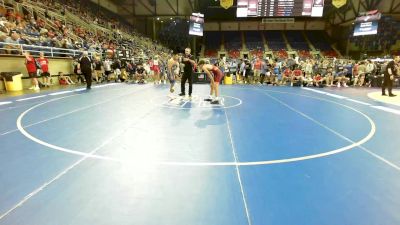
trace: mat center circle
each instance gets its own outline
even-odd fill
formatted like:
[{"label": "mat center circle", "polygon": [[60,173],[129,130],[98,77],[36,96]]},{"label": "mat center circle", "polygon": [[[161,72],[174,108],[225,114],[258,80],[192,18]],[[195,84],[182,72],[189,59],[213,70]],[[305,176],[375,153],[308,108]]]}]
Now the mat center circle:
[{"label": "mat center circle", "polygon": [[214,108],[223,108],[223,109],[236,107],[242,104],[241,99],[235,97],[229,96],[224,95],[219,98],[219,104],[212,104],[212,103],[207,95],[192,95],[191,97],[187,96],[162,96],[158,96],[152,99],[151,102],[156,105],[161,107],[177,109],[190,109],[197,108],[201,109]]}]

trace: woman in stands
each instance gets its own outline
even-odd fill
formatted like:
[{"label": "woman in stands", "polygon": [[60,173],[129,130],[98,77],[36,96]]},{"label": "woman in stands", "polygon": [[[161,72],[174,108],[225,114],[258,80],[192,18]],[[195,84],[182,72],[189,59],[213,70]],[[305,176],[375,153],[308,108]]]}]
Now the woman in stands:
[{"label": "woman in stands", "polygon": [[[205,72],[209,78],[210,80],[210,98],[204,100],[209,101],[211,101],[211,104],[220,104],[219,93],[219,85],[224,75],[220,69],[216,66],[211,64],[207,64],[204,60],[200,60],[198,64],[199,69]],[[213,98],[213,95],[215,95],[215,98]]]}]

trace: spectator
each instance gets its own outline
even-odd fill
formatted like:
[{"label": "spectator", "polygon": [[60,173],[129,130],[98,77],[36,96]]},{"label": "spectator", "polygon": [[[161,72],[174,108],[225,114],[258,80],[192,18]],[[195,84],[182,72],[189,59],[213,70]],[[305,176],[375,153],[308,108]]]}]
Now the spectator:
[{"label": "spectator", "polygon": [[146,79],[145,81],[146,76],[146,72],[142,64],[138,64],[136,69],[136,73],[134,78],[134,82],[137,83],[142,84],[146,83]]},{"label": "spectator", "polygon": [[113,64],[111,60],[112,59],[106,58],[103,63],[104,72],[107,80],[108,82],[111,78],[112,70],[112,64]]},{"label": "spectator", "polygon": [[347,82],[350,80],[346,77],[347,73],[347,69],[342,69],[342,71],[340,71],[336,74],[337,86],[337,87],[341,87],[341,86],[345,87],[349,87],[347,85]]},{"label": "spectator", "polygon": [[115,82],[117,82],[121,81],[121,61],[118,59],[116,59],[112,65],[113,70],[115,75]]},{"label": "spectator", "polygon": [[38,83],[37,76],[37,69],[36,62],[33,56],[32,57],[28,51],[25,52],[25,56],[26,60],[25,63],[29,76],[30,77],[32,81],[32,86],[28,89],[33,90],[40,90]]},{"label": "spectator", "polygon": [[364,84],[366,72],[366,68],[365,63],[363,60],[361,63],[360,61],[360,64],[358,68],[358,74],[359,78],[358,82],[359,86],[363,86]]},{"label": "spectator", "polygon": [[61,85],[68,85],[75,84],[69,76],[65,76],[63,72],[59,72],[59,81]]},{"label": "spectator", "polygon": [[49,87],[50,85],[50,81],[51,77],[49,71],[49,63],[48,59],[44,57],[44,53],[42,52],[40,52],[40,56],[38,60],[37,58],[38,63],[40,66],[41,75],[43,79],[43,85]]},{"label": "spectator", "polygon": [[101,61],[99,56],[95,56],[94,59],[94,64],[95,74],[94,72],[96,82],[98,83],[101,82],[103,71],[103,69]]},{"label": "spectator", "polygon": [[[5,39],[5,43],[7,43],[6,48],[11,50],[7,50],[8,54],[20,54],[21,51],[20,50],[19,43],[20,45],[20,36],[17,31],[18,30],[12,30],[10,34],[10,37],[8,37]],[[16,50],[13,50],[14,49]]]},{"label": "spectator", "polygon": [[[254,82],[256,82],[256,83],[260,81],[261,69],[263,64],[262,60],[258,57],[256,57],[256,59],[253,64],[254,78]],[[265,73],[264,74],[265,76]]]},{"label": "spectator", "polygon": [[286,83],[290,78],[291,80],[292,75],[292,71],[291,71],[290,67],[286,67],[286,65],[282,75],[281,85],[286,85]]},{"label": "spectator", "polygon": [[321,73],[318,72],[313,78],[313,81],[315,86],[320,87],[325,80],[326,79],[322,77]]},{"label": "spectator", "polygon": [[291,81],[291,86],[293,86],[293,82],[296,80],[300,81],[301,86],[303,86],[303,79],[304,79],[303,75],[303,71],[301,70],[299,66],[295,66],[295,70],[292,72]]}]

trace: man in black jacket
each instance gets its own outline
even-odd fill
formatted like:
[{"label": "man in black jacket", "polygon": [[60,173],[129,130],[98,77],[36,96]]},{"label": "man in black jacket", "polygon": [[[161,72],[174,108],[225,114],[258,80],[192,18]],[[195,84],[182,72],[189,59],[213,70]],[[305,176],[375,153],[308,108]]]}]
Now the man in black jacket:
[{"label": "man in black jacket", "polygon": [[189,97],[191,97],[192,92],[193,72],[193,68],[195,64],[194,57],[189,53],[191,53],[191,49],[190,48],[186,48],[185,50],[185,54],[182,59],[182,63],[184,64],[183,74],[181,80],[181,93],[178,95],[183,96],[185,96],[185,86],[186,80],[188,80],[189,86]]},{"label": "man in black jacket", "polygon": [[397,73],[397,67],[400,61],[400,56],[395,56],[394,59],[394,61],[390,61],[387,66],[385,70],[384,76],[384,80],[382,86],[382,95],[385,96],[387,96],[386,95],[385,91],[387,87],[389,93],[389,97],[393,97],[397,96],[392,93],[392,88],[395,75],[399,75]]},{"label": "man in black jacket", "polygon": [[80,69],[82,73],[85,77],[86,82],[87,86],[87,88],[85,89],[89,90],[91,89],[92,77],[92,64],[91,60],[88,55],[88,53],[89,52],[85,51],[82,56],[79,60]]}]

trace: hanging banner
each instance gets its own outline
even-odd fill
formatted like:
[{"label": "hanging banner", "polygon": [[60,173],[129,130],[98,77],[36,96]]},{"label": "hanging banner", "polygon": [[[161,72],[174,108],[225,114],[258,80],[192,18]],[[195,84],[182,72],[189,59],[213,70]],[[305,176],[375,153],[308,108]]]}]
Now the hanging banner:
[{"label": "hanging banner", "polygon": [[339,8],[345,5],[346,5],[347,1],[348,0],[332,0],[332,5],[333,5],[337,8]]},{"label": "hanging banner", "polygon": [[233,6],[233,0],[220,0],[220,4],[222,8],[223,6],[223,8],[227,9]]}]

